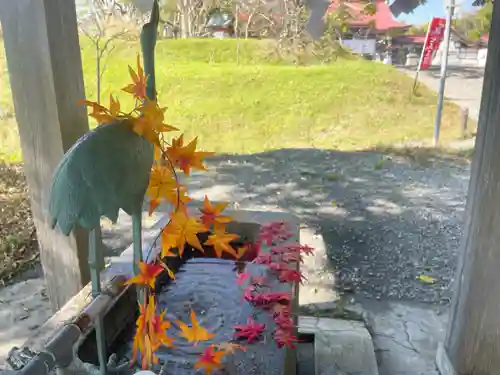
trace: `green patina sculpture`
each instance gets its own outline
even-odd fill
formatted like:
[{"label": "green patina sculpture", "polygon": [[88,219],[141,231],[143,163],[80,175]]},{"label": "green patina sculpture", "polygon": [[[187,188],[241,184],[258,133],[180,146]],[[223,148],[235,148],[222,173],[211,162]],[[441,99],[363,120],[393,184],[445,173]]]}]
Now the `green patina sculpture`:
[{"label": "green patina sculpture", "polygon": [[[95,298],[101,291],[100,266],[103,262],[103,256],[99,241],[100,219],[102,215],[116,223],[120,208],[132,216],[133,230],[134,265],[142,259],[141,219],[144,196],[148,185],[150,173],[153,162],[153,146],[151,142],[133,132],[128,120],[121,120],[99,126],[80,138],[63,157],[55,172],[50,192],[49,211],[52,227],[58,226],[65,235],[69,235],[76,225],[89,230],[89,245],[88,260],[91,272],[92,293]],[[146,90],[148,99],[156,100],[154,56],[159,18],[158,0],[154,0],[150,21],[142,27],[140,38],[143,60],[144,72],[148,78]],[[97,343],[100,368],[99,373],[104,375],[108,372],[102,318],[96,324]]]}]

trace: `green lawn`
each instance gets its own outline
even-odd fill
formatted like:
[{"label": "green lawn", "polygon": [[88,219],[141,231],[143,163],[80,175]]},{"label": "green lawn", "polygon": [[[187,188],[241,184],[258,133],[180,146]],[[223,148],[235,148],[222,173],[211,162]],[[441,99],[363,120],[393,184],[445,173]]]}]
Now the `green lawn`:
[{"label": "green lawn", "polygon": [[[203,39],[182,41],[160,41],[157,48],[157,79],[161,105],[168,107],[166,121],[186,132],[188,137],[199,135],[201,148],[215,152],[251,153],[286,147],[313,147],[346,150],[390,147],[393,143],[406,140],[417,141],[431,138],[434,120],[436,96],[423,88],[417,97],[410,96],[412,80],[389,66],[354,59],[340,60],[329,65],[291,66],[272,58],[270,42]],[[0,251],[0,281],[6,281],[36,260],[38,252],[25,181],[21,165],[11,164],[22,160],[15,120],[8,116],[0,124]],[[121,42],[107,63],[108,68],[103,80],[103,100],[107,104],[110,92],[116,93],[129,82],[127,64],[135,65],[138,44]],[[82,36],[82,57],[87,98],[96,101],[95,52]],[[14,114],[3,48],[0,47],[0,77],[2,84],[0,95],[0,106],[4,113]],[[447,139],[455,137],[458,131],[458,107],[447,104],[444,111],[442,138]],[[122,108],[131,108],[132,102],[129,96],[122,93]]]},{"label": "green lawn", "polygon": [[[422,87],[419,97],[410,96],[412,80],[389,66],[355,59],[339,60],[329,65],[291,66],[277,61],[270,53],[269,41],[243,41],[227,40],[190,40],[160,41],[157,47],[157,78],[160,103],[168,108],[166,116],[168,122],[184,131],[190,137],[198,134],[201,148],[215,152],[250,153],[285,147],[306,147],[331,148],[344,150],[365,149],[407,140],[413,141],[432,138],[436,99],[435,95]],[[115,92],[128,83],[127,63],[135,65],[135,55],[138,50],[137,43],[120,42],[107,63],[108,67],[103,79],[103,100],[106,105],[110,92]],[[0,126],[0,157],[12,161],[20,161],[19,143],[14,120],[10,120]],[[82,56],[87,97],[91,100],[96,100],[94,51],[82,36]],[[456,138],[458,131],[458,107],[447,104],[444,111],[442,139]],[[3,106],[12,109],[9,84],[3,83],[0,101]],[[128,108],[133,104],[127,94],[119,94],[123,107]],[[5,60],[2,55],[3,71],[1,82],[7,82]]]}]

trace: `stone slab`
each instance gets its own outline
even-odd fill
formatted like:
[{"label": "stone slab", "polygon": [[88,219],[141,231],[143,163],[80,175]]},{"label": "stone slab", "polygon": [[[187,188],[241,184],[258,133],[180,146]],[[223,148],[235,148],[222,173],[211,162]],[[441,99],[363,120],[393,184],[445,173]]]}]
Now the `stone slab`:
[{"label": "stone slab", "polygon": [[360,375],[378,375],[378,368],[371,336],[363,323],[356,321],[351,321],[335,319],[322,318],[299,316],[299,332],[305,334],[314,334],[315,366],[315,371],[316,375],[339,375],[343,374]]}]

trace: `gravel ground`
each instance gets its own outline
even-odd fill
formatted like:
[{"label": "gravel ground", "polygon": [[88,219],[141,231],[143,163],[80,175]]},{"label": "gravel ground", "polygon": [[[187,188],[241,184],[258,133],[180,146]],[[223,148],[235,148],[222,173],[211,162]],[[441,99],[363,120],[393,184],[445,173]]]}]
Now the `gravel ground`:
[{"label": "gravel ground", "polygon": [[[278,209],[293,213],[318,230],[325,240],[332,267],[338,274],[341,288],[352,291],[362,298],[414,301],[447,305],[451,297],[450,287],[456,265],[456,253],[462,233],[461,228],[469,176],[469,165],[461,163],[438,162],[425,166],[402,159],[371,153],[351,153],[315,150],[281,150],[258,155],[221,158],[211,163],[211,172],[193,176],[191,190],[196,198],[202,198],[205,192],[214,200],[230,200],[241,208],[273,210]],[[437,279],[432,285],[417,279],[422,274]]]}]

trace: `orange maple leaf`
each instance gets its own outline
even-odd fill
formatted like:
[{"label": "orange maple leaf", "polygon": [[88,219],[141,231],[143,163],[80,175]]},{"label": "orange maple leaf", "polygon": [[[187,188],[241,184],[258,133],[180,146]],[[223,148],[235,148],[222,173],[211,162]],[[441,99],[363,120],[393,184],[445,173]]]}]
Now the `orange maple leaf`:
[{"label": "orange maple leaf", "polygon": [[216,227],[213,235],[209,236],[207,241],[204,242],[204,246],[205,245],[213,246],[217,257],[221,257],[223,252],[226,252],[232,255],[236,258],[238,258],[238,254],[233,248],[230,244],[230,242],[240,237],[234,234],[230,234],[226,233],[224,229]]},{"label": "orange maple leaf", "polygon": [[140,312],[139,316],[136,322],[137,327],[133,342],[132,364],[136,362],[138,352],[140,352],[142,358],[141,365],[143,369],[150,368],[153,363],[158,363],[158,358],[154,352],[162,345],[171,347],[173,344],[173,339],[166,334],[166,330],[170,327],[171,323],[164,319],[165,312],[156,315],[156,310],[154,296],[150,295],[146,306],[139,304]]},{"label": "orange maple leaf", "polygon": [[173,164],[180,169],[187,175],[189,176],[191,169],[205,170],[207,169],[203,163],[203,159],[215,153],[211,152],[196,152],[197,136],[187,145],[183,147],[183,134],[177,139],[173,139],[171,146],[167,148],[166,153]]},{"label": "orange maple leaf", "polygon": [[160,314],[156,314],[155,304],[154,301],[154,297],[150,295],[148,305],[146,309],[146,319],[148,326],[148,332],[151,339],[152,347],[157,349],[160,345],[164,345],[169,347],[173,347],[173,339],[166,335],[166,330],[170,327],[171,323],[165,319],[165,311]]},{"label": "orange maple leaf", "polygon": [[215,334],[210,333],[204,328],[200,326],[196,318],[194,311],[191,311],[190,315],[191,323],[191,328],[185,323],[181,321],[176,321],[181,331],[180,334],[182,336],[188,341],[196,345],[201,341],[207,341],[216,336]]},{"label": "orange maple leaf", "polygon": [[217,351],[213,345],[206,347],[203,352],[194,366],[197,369],[203,369],[207,375],[208,375],[222,367],[222,357],[224,357],[226,353],[223,351]]},{"label": "orange maple leaf", "polygon": [[143,68],[142,68],[140,60],[140,54],[137,54],[137,72],[129,65],[129,73],[132,79],[133,83],[126,86],[122,90],[133,95],[136,99],[140,100],[144,100],[146,98],[146,94],[147,78],[144,74]]},{"label": "orange maple leaf", "polygon": [[97,122],[99,125],[105,123],[111,122],[113,118],[107,108],[101,105],[96,102],[88,101],[89,100],[78,101],[79,104],[83,104],[87,106],[91,107],[91,113],[88,114],[88,116],[94,118]]},{"label": "orange maple leaf", "polygon": [[155,208],[163,197],[165,199],[174,206],[176,206],[180,203],[188,203],[192,200],[186,195],[186,188],[178,184],[172,171],[168,166],[153,164],[149,184],[146,193],[153,199],[150,202],[150,212],[152,212],[151,207]]},{"label": "orange maple leaf", "polygon": [[204,225],[198,222],[195,218],[190,216],[183,210],[178,210],[173,214],[172,214],[170,223],[162,230],[162,251],[161,256],[164,257],[170,249],[177,248],[180,258],[183,254],[185,245],[187,243],[202,252],[204,252],[203,248],[198,239],[197,234],[207,230]]},{"label": "orange maple leaf", "polygon": [[[172,280],[175,280],[175,275],[173,271],[164,263],[161,261],[159,261],[160,265],[164,268],[169,276]],[[171,253],[171,255],[166,255],[169,256],[178,256],[175,254]]]},{"label": "orange maple leaf", "polygon": [[159,266],[160,265],[138,262],[139,270],[139,274],[129,279],[125,284],[134,284],[148,286],[154,289],[156,278],[163,270],[163,267]]},{"label": "orange maple leaf", "polygon": [[244,352],[248,348],[241,345],[229,342],[223,342],[225,343],[220,343],[214,346],[217,348],[220,350],[221,350],[226,354],[231,354],[235,352],[237,350],[243,350]]},{"label": "orange maple leaf", "polygon": [[203,202],[203,208],[199,210],[202,214],[201,217],[201,221],[208,229],[212,224],[216,225],[220,225],[222,228],[226,224],[232,221],[232,217],[221,215],[222,211],[228,206],[228,202],[224,202],[213,205],[205,194],[204,204]]}]

